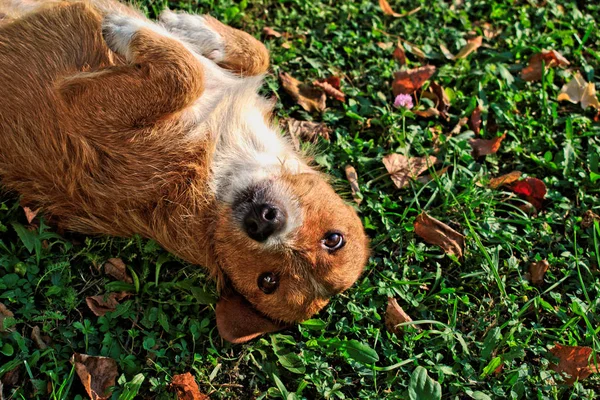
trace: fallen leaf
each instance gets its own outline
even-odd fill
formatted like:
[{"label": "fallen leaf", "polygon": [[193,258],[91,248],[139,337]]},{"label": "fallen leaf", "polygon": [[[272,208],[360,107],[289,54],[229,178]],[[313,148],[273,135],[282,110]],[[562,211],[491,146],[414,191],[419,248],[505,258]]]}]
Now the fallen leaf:
[{"label": "fallen leaf", "polygon": [[404,49],[399,39],[395,49],[394,50],[393,54],[392,54],[394,59],[398,61],[401,66],[405,65],[406,63],[406,55]]},{"label": "fallen leaf", "polygon": [[430,118],[436,116],[440,116],[440,112],[435,108],[432,107],[425,110],[413,110],[412,112],[416,115],[425,118]]},{"label": "fallen leaf", "polygon": [[526,178],[526,179],[516,182],[510,186],[511,190],[522,198],[530,203],[538,210],[542,209],[544,200],[547,190],[544,182],[539,179],[535,178]]},{"label": "fallen leaf", "polygon": [[363,200],[356,195],[360,192],[360,188],[358,182],[358,177],[355,168],[351,165],[346,165],[345,169],[345,173],[348,180],[350,184],[352,195],[355,202],[360,205]]},{"label": "fallen leaf", "polygon": [[536,81],[541,79],[542,75],[542,67],[544,64],[546,69],[556,66],[565,66],[571,64],[561,54],[553,50],[547,51],[545,50],[540,53],[535,54],[530,58],[528,66],[521,71],[521,78],[527,81]]},{"label": "fallen leaf", "polygon": [[377,46],[384,50],[387,50],[391,48],[394,44],[391,42],[379,42],[378,41]]},{"label": "fallen leaf", "polygon": [[281,33],[277,32],[277,31],[270,27],[264,27],[263,30],[263,34],[264,34],[266,38],[279,38],[282,36]]},{"label": "fallen leaf", "polygon": [[490,179],[488,186],[492,189],[496,189],[504,185],[508,185],[516,181],[521,177],[522,173],[519,171],[513,171],[509,173],[495,178]]},{"label": "fallen leaf", "polygon": [[394,81],[392,85],[394,96],[401,94],[411,94],[423,86],[424,83],[435,73],[436,69],[432,64],[414,69],[409,69],[396,72],[394,76]]},{"label": "fallen leaf", "polygon": [[7,329],[4,328],[4,320],[7,318],[14,318],[14,314],[2,303],[0,303],[0,332],[10,332],[14,330],[12,327]]},{"label": "fallen leaf", "polygon": [[600,110],[600,103],[596,95],[596,90],[593,82],[587,83],[578,71],[577,74],[566,84],[562,87],[557,99],[559,101],[569,101],[575,104],[580,103],[582,108],[584,110],[590,107]]},{"label": "fallen leaf", "polygon": [[119,303],[119,301],[131,295],[125,292],[114,292],[107,295],[90,296],[86,298],[86,302],[90,310],[97,316],[104,316],[106,313],[115,311]]},{"label": "fallen leaf", "polygon": [[486,22],[482,24],[479,24],[482,29],[483,33],[484,36],[488,39],[493,39],[500,35],[502,33],[502,29],[493,27],[490,23]]},{"label": "fallen leaf", "polygon": [[442,53],[446,58],[450,60],[454,60],[455,57],[444,44],[440,44],[439,46]]},{"label": "fallen leaf", "polygon": [[31,339],[33,340],[35,344],[38,349],[43,350],[47,348],[48,346],[46,342],[41,336],[41,334],[39,326],[34,326],[31,333]]},{"label": "fallen leaf", "polygon": [[493,139],[488,140],[484,139],[471,139],[469,142],[473,150],[473,156],[476,158],[491,154],[495,154],[499,149],[502,142],[506,138],[506,133],[501,136]]},{"label": "fallen leaf", "polygon": [[291,118],[280,120],[280,126],[288,131],[292,140],[293,145],[297,150],[300,149],[300,142],[304,141],[316,143],[319,136],[326,140],[330,140],[330,130],[326,124],[321,122],[302,121]]},{"label": "fallen leaf", "polygon": [[[398,335],[402,333],[402,327],[398,327],[398,325],[407,322],[413,322],[412,318],[402,309],[394,298],[388,296],[388,303],[385,316],[385,324],[388,330]],[[415,325],[412,326],[416,327]]]},{"label": "fallen leaf", "polygon": [[439,170],[433,172],[435,173],[431,174],[428,174],[421,176],[417,178],[417,181],[424,184],[434,179],[434,176],[439,177],[447,172],[451,165],[447,165],[449,166],[444,167]]},{"label": "fallen leaf", "polygon": [[454,56],[454,59],[461,59],[465,58],[470,54],[477,50],[482,44],[482,36],[478,36],[468,40],[466,45]]},{"label": "fallen leaf", "polygon": [[171,381],[170,390],[176,392],[178,400],[209,400],[209,396],[201,393],[197,384],[192,374],[188,372],[183,374],[174,375]]},{"label": "fallen leaf", "polygon": [[448,136],[451,136],[459,134],[463,126],[464,127],[466,125],[469,119],[466,117],[464,117],[460,119],[455,127],[450,131]]},{"label": "fallen leaf", "polygon": [[464,236],[440,221],[431,217],[427,213],[423,212],[416,218],[414,225],[415,233],[422,238],[429,244],[440,246],[444,251],[445,253],[454,255],[459,258],[462,257],[465,240]]},{"label": "fallen leaf", "polygon": [[34,211],[30,208],[25,206],[26,207],[22,207],[26,217],[28,224],[31,224],[39,212],[40,210],[39,208]]},{"label": "fallen leaf", "polygon": [[581,223],[581,227],[585,229],[586,228],[590,227],[594,222],[595,221],[600,221],[600,216],[596,215],[592,210],[587,210],[584,214]]},{"label": "fallen leaf", "polygon": [[[0,379],[0,400],[5,400],[2,396],[2,391],[1,389],[3,385],[10,386],[18,386],[22,381],[22,369],[21,365],[16,365],[14,368],[4,373]],[[14,397],[10,397],[11,399]]]},{"label": "fallen leaf", "polygon": [[283,87],[292,98],[304,109],[309,112],[317,111],[322,112],[326,106],[326,94],[321,90],[310,85],[305,84],[289,75],[288,73],[283,72],[279,74]]},{"label": "fallen leaf", "polygon": [[530,263],[529,268],[529,276],[532,284],[539,285],[543,283],[545,273],[546,273],[549,268],[549,264],[547,260],[541,260],[543,261],[534,262]]},{"label": "fallen leaf", "polygon": [[118,374],[116,361],[107,357],[92,356],[84,354],[74,353],[70,360],[74,367],[89,397],[93,400],[105,400],[111,397],[111,393],[108,391],[110,387],[115,385],[115,380]]},{"label": "fallen leaf", "polygon": [[128,283],[133,283],[132,277],[128,274],[126,265],[124,263],[120,258],[110,258],[104,265],[104,273],[118,280]]},{"label": "fallen leaf", "polygon": [[408,12],[401,14],[394,12],[387,0],[379,0],[379,3],[380,7],[384,13],[384,14],[389,15],[395,17],[405,17],[413,14],[417,12],[422,8],[418,7]]},{"label": "fallen leaf", "polygon": [[474,135],[479,135],[480,131],[481,123],[481,113],[483,109],[480,105],[477,105],[477,106],[472,113],[469,120],[469,126],[471,130],[476,134]]},{"label": "fallen leaf", "polygon": [[385,168],[391,176],[393,182],[397,188],[402,188],[406,186],[411,178],[415,179],[423,172],[435,163],[437,159],[435,156],[421,157],[415,157],[409,158],[400,154],[394,153],[384,156],[383,161]]},{"label": "fallen leaf", "polygon": [[560,360],[557,366],[555,363],[550,365],[551,369],[566,376],[565,383],[572,386],[575,381],[580,381],[588,377],[593,373],[598,373],[599,371],[598,365],[593,365],[593,356],[590,360],[590,356],[593,352],[592,348],[585,346],[566,346],[556,343],[554,347],[549,351]]},{"label": "fallen leaf", "polygon": [[447,118],[447,112],[450,106],[450,101],[447,94],[442,86],[436,82],[432,81],[429,87],[433,94],[437,97],[438,101],[437,108],[441,115],[445,118]]},{"label": "fallen leaf", "polygon": [[407,51],[422,59],[426,58],[426,56],[424,52],[419,48],[415,45],[407,41],[403,40],[404,46]]},{"label": "fallen leaf", "polygon": [[329,96],[342,102],[346,101],[345,100],[345,95],[340,89],[340,78],[335,76],[330,77],[325,79],[318,80],[313,82],[313,86],[314,85],[322,89]]}]

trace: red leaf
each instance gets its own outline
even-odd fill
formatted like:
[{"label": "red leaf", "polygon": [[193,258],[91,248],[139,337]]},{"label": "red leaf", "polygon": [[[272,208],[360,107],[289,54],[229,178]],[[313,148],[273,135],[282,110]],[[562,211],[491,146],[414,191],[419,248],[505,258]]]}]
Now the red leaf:
[{"label": "red leaf", "polygon": [[178,400],[209,400],[209,396],[201,393],[197,384],[194,378],[188,371],[187,373],[176,375],[172,377],[170,388],[171,391],[175,391],[177,394]]},{"label": "red leaf", "polygon": [[555,347],[549,351],[560,360],[558,365],[552,364],[551,369],[560,373],[570,375],[570,377],[566,377],[565,383],[568,385],[572,385],[577,380],[581,381],[593,373],[599,373],[598,365],[589,365],[593,363],[593,356],[589,363],[588,361],[592,352],[592,348],[584,346],[566,346],[556,343]]},{"label": "red leaf", "polygon": [[482,107],[478,105],[474,110],[469,120],[469,126],[472,131],[477,135],[479,135],[480,131],[481,123],[481,117]]},{"label": "red leaf", "polygon": [[424,83],[435,73],[436,69],[434,65],[427,65],[419,68],[404,70],[396,72],[394,76],[394,81],[392,85],[393,92],[396,97],[399,94],[411,94],[423,86]]},{"label": "red leaf", "polygon": [[530,203],[538,210],[542,209],[544,199],[547,192],[544,182],[536,178],[527,178],[523,180],[516,182],[510,186],[511,190]]},{"label": "red leaf", "polygon": [[540,53],[535,54],[530,58],[528,66],[521,71],[521,78],[527,81],[536,81],[541,79],[542,75],[542,67],[544,64],[547,69],[556,66],[565,66],[571,64],[561,54],[553,50],[547,51],[545,50]]}]

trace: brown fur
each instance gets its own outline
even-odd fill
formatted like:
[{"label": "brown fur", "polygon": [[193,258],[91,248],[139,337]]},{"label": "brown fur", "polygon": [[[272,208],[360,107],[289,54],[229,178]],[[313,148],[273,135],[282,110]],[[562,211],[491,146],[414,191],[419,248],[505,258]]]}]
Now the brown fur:
[{"label": "brown fur", "polygon": [[[275,319],[290,322],[305,319],[323,307],[331,295],[347,288],[357,279],[368,256],[367,241],[355,212],[340,199],[317,173],[283,175],[281,182],[298,198],[305,222],[285,249],[266,249],[243,233],[232,217],[230,207],[217,200],[208,187],[217,133],[210,132],[201,140],[190,140],[185,137],[193,126],[181,115],[201,95],[205,87],[203,66],[180,42],[147,29],[141,29],[131,40],[132,59],[128,62],[107,47],[101,32],[102,15],[108,9],[128,9],[124,13],[140,15],[126,7],[104,0],[93,5],[81,2],[50,3],[31,13],[12,7],[7,0],[0,0],[0,14],[8,16],[0,25],[0,177],[7,189],[20,193],[24,202],[42,208],[59,226],[82,233],[127,236],[138,234],[155,239],[167,250],[190,262],[205,266],[216,276],[223,274],[244,297],[263,314]],[[225,26],[213,19],[206,20],[224,38],[225,58],[219,65],[245,76],[263,74],[268,67],[268,53],[262,44],[247,34]],[[323,251],[319,240],[332,227],[344,230],[348,243],[344,250],[330,254]],[[277,295],[265,296],[256,287],[257,276],[266,271],[276,271],[285,281]]]}]

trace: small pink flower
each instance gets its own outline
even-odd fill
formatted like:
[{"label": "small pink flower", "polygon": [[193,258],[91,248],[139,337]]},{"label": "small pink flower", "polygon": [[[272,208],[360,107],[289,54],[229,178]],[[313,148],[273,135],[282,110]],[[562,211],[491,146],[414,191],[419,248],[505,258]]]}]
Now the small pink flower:
[{"label": "small pink flower", "polygon": [[399,108],[404,108],[409,109],[409,110],[413,108],[413,103],[412,98],[410,95],[406,94],[399,94],[395,99],[394,103],[394,107]]}]

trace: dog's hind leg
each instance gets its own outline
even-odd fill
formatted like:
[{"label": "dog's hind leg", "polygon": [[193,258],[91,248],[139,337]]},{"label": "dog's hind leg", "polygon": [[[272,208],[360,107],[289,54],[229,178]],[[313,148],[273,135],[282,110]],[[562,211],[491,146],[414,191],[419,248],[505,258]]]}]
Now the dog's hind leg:
[{"label": "dog's hind leg", "polygon": [[79,126],[86,126],[91,133],[95,130],[122,132],[128,129],[150,127],[157,122],[180,112],[195,102],[201,95],[204,89],[204,71],[200,60],[181,43],[161,27],[146,20],[120,14],[109,14],[103,19],[102,28],[104,38],[110,49],[127,60],[125,65],[112,66],[91,72],[82,72],[64,79],[57,86],[66,107],[66,115],[78,121]]},{"label": "dog's hind leg", "polygon": [[265,73],[269,65],[269,53],[262,43],[247,33],[227,26],[210,16],[206,15],[201,16],[184,13],[176,13],[165,9],[158,19],[167,30],[188,44],[196,52],[212,60],[222,67],[242,76],[253,76]]}]

